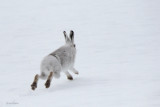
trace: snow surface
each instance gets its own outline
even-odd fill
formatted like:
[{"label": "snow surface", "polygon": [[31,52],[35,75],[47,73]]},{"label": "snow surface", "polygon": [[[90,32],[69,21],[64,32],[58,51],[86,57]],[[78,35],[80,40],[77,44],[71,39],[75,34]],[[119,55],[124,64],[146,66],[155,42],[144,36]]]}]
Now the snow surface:
[{"label": "snow surface", "polygon": [[[0,81],[0,107],[52,107],[160,107],[160,5],[160,0],[0,0]],[[65,75],[63,73],[60,79],[53,79],[50,89],[45,89],[44,80],[39,80],[38,87],[35,91],[32,91],[30,86],[36,73],[40,73],[40,63],[44,56],[45,56],[59,47],[64,44],[63,30],[70,31],[71,29],[75,31],[75,40],[78,52],[75,66],[80,74],[78,75],[72,74],[75,80],[71,81],[67,80]]]}]

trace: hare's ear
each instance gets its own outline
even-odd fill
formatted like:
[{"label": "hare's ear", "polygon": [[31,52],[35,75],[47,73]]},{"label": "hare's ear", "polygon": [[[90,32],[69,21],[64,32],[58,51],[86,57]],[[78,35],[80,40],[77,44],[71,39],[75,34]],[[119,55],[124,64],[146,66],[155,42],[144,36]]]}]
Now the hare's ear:
[{"label": "hare's ear", "polygon": [[66,43],[70,40],[69,39],[66,33],[66,31],[63,31]]},{"label": "hare's ear", "polygon": [[70,39],[73,44],[74,42],[74,33],[71,29],[70,34]]}]

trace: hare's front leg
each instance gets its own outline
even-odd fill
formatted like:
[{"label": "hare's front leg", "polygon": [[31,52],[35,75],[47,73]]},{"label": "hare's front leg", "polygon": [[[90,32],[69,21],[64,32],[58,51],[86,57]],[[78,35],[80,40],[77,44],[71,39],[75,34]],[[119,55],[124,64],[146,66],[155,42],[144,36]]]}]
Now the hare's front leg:
[{"label": "hare's front leg", "polygon": [[76,69],[72,67],[73,68],[68,69],[70,70],[74,73],[76,74],[80,74],[79,73]]},{"label": "hare's front leg", "polygon": [[65,71],[65,73],[66,75],[69,80],[73,80],[73,78],[71,74],[67,71]]},{"label": "hare's front leg", "polygon": [[46,88],[49,88],[50,86],[51,81],[53,77],[53,72],[50,72],[50,73],[47,80],[45,84]]},{"label": "hare's front leg", "polygon": [[39,77],[38,73],[37,76],[36,74],[33,82],[31,85],[32,90],[36,90],[34,89],[37,88],[37,84]]}]

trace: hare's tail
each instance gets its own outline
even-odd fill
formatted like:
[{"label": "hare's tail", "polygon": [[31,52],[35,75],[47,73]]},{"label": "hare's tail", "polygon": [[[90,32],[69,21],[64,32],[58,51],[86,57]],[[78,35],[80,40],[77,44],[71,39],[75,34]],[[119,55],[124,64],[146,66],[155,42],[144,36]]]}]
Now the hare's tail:
[{"label": "hare's tail", "polygon": [[42,71],[39,77],[40,78],[44,80],[46,80],[48,76],[43,72]]}]

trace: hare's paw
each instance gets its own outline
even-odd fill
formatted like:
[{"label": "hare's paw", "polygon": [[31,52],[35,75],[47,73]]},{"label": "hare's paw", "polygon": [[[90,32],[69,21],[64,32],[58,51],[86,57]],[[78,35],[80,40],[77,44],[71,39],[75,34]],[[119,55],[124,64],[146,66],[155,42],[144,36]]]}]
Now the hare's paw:
[{"label": "hare's paw", "polygon": [[78,75],[80,73],[74,68],[70,68],[70,69],[73,73]]},{"label": "hare's paw", "polygon": [[76,72],[74,73],[78,75],[80,73],[78,71],[74,71]]},{"label": "hare's paw", "polygon": [[71,76],[67,76],[68,80],[73,80],[73,77]]},{"label": "hare's paw", "polygon": [[49,88],[50,86],[50,80],[47,80],[45,84],[46,88]]},{"label": "hare's paw", "polygon": [[34,81],[31,85],[31,89],[34,90],[37,88],[37,83],[35,82]]}]

